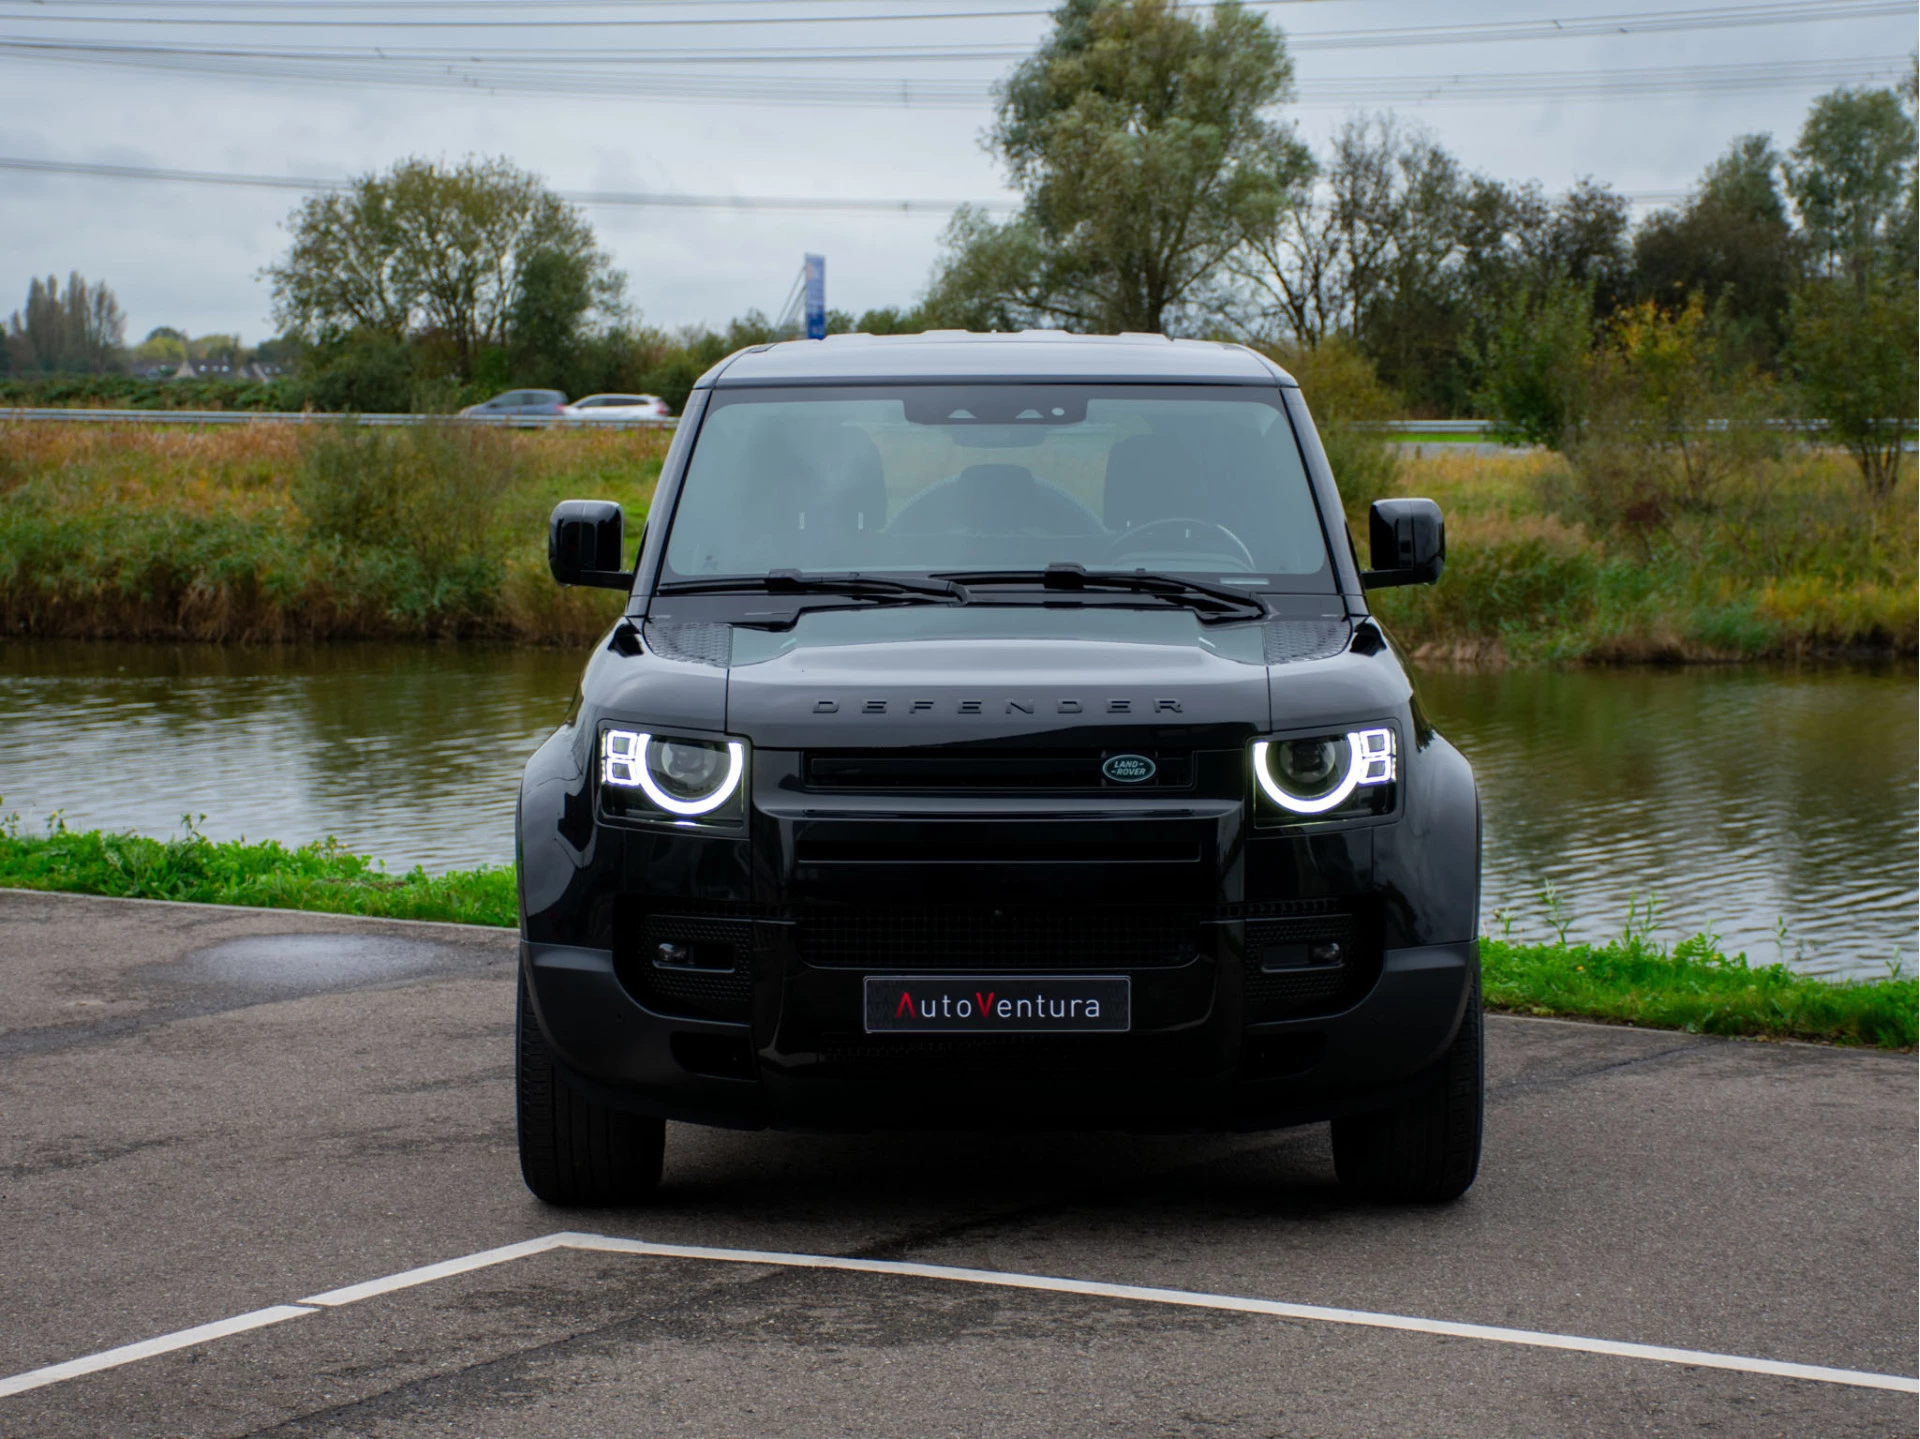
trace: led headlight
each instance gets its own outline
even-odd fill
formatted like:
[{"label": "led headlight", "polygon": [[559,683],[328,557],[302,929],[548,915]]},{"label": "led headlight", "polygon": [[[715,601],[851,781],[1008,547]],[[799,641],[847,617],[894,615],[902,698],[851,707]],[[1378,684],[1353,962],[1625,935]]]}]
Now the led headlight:
[{"label": "led headlight", "polygon": [[690,817],[710,814],[726,803],[738,790],[745,768],[745,746],[739,741],[712,741],[660,736],[645,732],[609,729],[602,736],[602,780],[605,785],[624,790],[638,790],[652,805],[669,814]]},{"label": "led headlight", "polygon": [[1257,741],[1253,746],[1253,769],[1258,786],[1268,799],[1288,812],[1301,815],[1324,815],[1345,806],[1362,788],[1390,786],[1397,779],[1397,749],[1393,730],[1385,728],[1372,728],[1335,735]]}]

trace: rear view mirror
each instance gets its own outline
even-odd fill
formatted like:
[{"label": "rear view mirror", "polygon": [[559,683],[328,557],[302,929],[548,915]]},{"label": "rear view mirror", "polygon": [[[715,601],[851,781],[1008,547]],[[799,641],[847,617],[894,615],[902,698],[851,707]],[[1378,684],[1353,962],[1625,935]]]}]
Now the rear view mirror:
[{"label": "rear view mirror", "polygon": [[1443,572],[1445,553],[1444,521],[1439,506],[1431,500],[1418,498],[1400,498],[1375,501],[1370,510],[1370,557],[1372,568],[1361,574],[1364,589],[1436,582]]},{"label": "rear view mirror", "polygon": [[549,567],[555,580],[562,585],[631,589],[635,573],[621,569],[624,543],[624,518],[620,505],[608,501],[566,500],[556,506],[550,518],[548,544]]}]

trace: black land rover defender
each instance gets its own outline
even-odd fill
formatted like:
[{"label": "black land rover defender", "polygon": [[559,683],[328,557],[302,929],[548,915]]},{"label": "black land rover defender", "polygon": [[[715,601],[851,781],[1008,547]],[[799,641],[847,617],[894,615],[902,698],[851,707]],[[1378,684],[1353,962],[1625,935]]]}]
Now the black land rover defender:
[{"label": "black land rover defender", "polygon": [[1339,1179],[1363,1196],[1444,1201],[1466,1190],[1479,1162],[1483,1082],[1477,946],[1479,808],[1471,767],[1430,725],[1364,591],[1437,579],[1445,552],[1440,514],[1430,500],[1381,500],[1370,512],[1371,568],[1360,568],[1316,429],[1295,381],[1256,352],[1227,344],[1037,333],[838,338],[755,347],[722,361],[692,391],[631,568],[617,505],[568,500],[552,515],[549,558],[557,581],[626,590],[628,606],[589,661],[569,717],[527,764],[517,815],[522,926],[516,1089],[522,1174],[537,1197],[563,1205],[631,1202],[659,1182],[665,1121],[820,1129],[1029,1126],[1252,1130],[1330,1119]]}]

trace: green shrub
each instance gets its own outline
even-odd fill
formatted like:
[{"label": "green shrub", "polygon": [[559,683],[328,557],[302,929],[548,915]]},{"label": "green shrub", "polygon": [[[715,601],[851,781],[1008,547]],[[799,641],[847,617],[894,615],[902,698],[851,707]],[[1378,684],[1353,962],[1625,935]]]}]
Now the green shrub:
[{"label": "green shrub", "polygon": [[1495,422],[1495,435],[1504,442],[1560,448],[1579,432],[1584,419],[1584,377],[1595,328],[1591,287],[1562,278],[1536,296],[1516,291],[1493,317],[1484,349],[1468,346],[1467,359],[1481,377],[1473,402],[1480,411]]},{"label": "green shrub", "polygon": [[1716,513],[1731,479],[1779,456],[1779,437],[1765,423],[1777,400],[1771,385],[1740,358],[1722,313],[1709,313],[1697,295],[1677,310],[1664,310],[1649,301],[1617,313],[1606,327],[1603,343],[1586,358],[1583,374],[1582,424],[1566,445],[1583,518],[1600,529],[1618,532],[1641,541],[1668,528],[1678,516]]},{"label": "green shrub", "polygon": [[1884,503],[1900,480],[1906,438],[1914,432],[1916,407],[1916,292],[1910,279],[1889,288],[1876,286],[1861,292],[1845,282],[1815,282],[1793,300],[1789,349],[1804,413],[1826,424],[1828,435],[1849,451],[1873,500]]},{"label": "green shrub", "polygon": [[204,378],[156,380],[127,375],[49,375],[0,378],[0,407],[186,410],[298,411],[303,405],[300,385],[287,377],[263,382]]},{"label": "green shrub", "polygon": [[1363,527],[1370,503],[1392,493],[1399,473],[1399,453],[1385,432],[1370,428],[1401,413],[1399,398],[1379,380],[1374,364],[1352,340],[1336,334],[1317,344],[1269,347],[1268,354],[1299,381],[1351,522]]},{"label": "green shrub", "polygon": [[346,421],[328,426],[307,444],[290,490],[309,535],[347,592],[377,599],[389,615],[428,625],[442,617],[467,621],[488,616],[496,606],[505,563],[490,542],[500,507],[516,480],[516,454],[508,438],[495,430],[432,423],[402,428],[368,428]]},{"label": "green shrub", "polygon": [[416,378],[416,357],[414,348],[398,338],[374,332],[360,332],[310,357],[302,387],[304,397],[318,411],[374,414],[411,412]]}]

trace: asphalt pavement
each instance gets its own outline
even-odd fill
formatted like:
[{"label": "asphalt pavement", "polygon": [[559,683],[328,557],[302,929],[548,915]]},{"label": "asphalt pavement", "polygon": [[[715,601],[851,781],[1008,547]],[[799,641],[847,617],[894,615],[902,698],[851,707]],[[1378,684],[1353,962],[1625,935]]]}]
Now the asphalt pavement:
[{"label": "asphalt pavement", "polygon": [[[1516,1018],[1491,1019],[1486,1154],[1478,1185],[1457,1205],[1430,1210],[1352,1205],[1336,1191],[1325,1126],[1260,1136],[1135,1138],[1096,1134],[827,1137],[670,1128],[663,1192],[644,1210],[561,1212],[539,1205],[518,1181],[510,1100],[514,937],[457,927],[0,891],[0,1436],[1084,1435],[1181,1436],[1914,1435],[1918,1248],[1915,1058]],[[1606,1341],[1700,1352],[1731,1367],[1603,1351]],[[1836,1381],[1772,1373],[1776,1362],[1849,1371]]]}]

